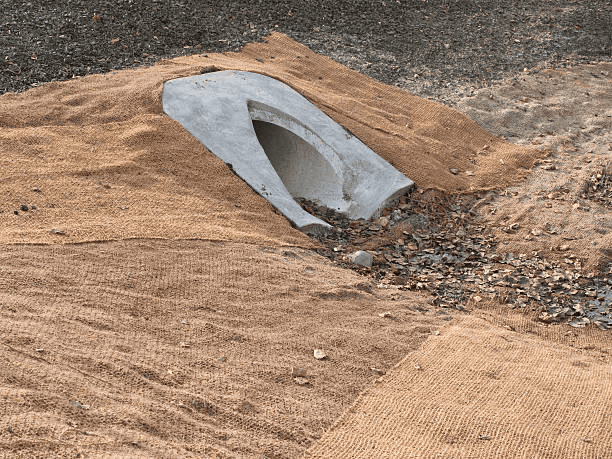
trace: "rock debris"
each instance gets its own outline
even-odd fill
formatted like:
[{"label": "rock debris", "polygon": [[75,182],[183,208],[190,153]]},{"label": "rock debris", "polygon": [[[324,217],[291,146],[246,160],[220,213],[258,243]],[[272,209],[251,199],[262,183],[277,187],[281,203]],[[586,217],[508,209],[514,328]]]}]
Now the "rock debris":
[{"label": "rock debris", "polygon": [[[405,197],[394,207],[384,209],[382,217],[371,220],[349,220],[346,216],[307,200],[297,200],[305,210],[334,226],[334,232],[313,237],[326,246],[318,252],[340,266],[351,269],[380,283],[396,285],[401,289],[430,292],[434,306],[463,310],[482,301],[493,300],[506,304],[509,308],[537,311],[542,323],[566,323],[574,327],[584,327],[591,322],[603,330],[612,329],[612,272],[596,273],[584,271],[582,261],[568,252],[563,261],[547,260],[535,252],[529,254],[501,252],[491,230],[480,221],[473,208],[483,196],[452,196],[429,190],[422,192],[417,190]],[[372,266],[365,266],[352,260],[362,251],[372,256]],[[511,226],[506,230],[511,231],[518,229]]]}]

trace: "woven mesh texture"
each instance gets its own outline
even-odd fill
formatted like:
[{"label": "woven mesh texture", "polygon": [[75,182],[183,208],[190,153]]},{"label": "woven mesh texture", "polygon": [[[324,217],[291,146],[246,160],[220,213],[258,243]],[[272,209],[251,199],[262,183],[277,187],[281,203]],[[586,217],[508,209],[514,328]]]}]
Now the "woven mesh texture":
[{"label": "woven mesh texture", "polygon": [[391,372],[363,393],[353,407],[346,411],[330,431],[305,454],[304,458],[448,458],[598,458],[609,457],[612,444],[608,429],[612,422],[612,367],[592,354],[559,344],[548,343],[538,338],[493,326],[488,322],[476,317],[466,317],[435,336],[431,336],[418,351],[411,353]]},{"label": "woven mesh texture", "polygon": [[[605,457],[612,446],[603,428],[610,427],[610,338],[588,328],[568,348],[565,337],[538,328],[530,317],[517,319],[489,309],[480,312],[488,321],[428,310],[427,296],[411,291],[400,297],[386,294],[352,271],[337,268],[313,251],[319,245],[297,230],[180,126],[161,111],[161,93],[165,80],[220,70],[246,70],[272,76],[296,89],[420,186],[461,194],[519,183],[545,151],[510,144],[482,129],[457,111],[372,80],[313,52],[281,34],[272,34],[266,43],[251,44],[239,53],[200,55],[161,61],[152,67],[93,75],[0,98],[0,457],[298,457],[310,447],[306,457]],[[401,361],[400,365],[375,384],[379,374]],[[324,349],[328,358],[315,360],[313,349]]]},{"label": "woven mesh texture", "polygon": [[[255,193],[178,123],[162,113],[161,96],[164,81],[215,70],[242,70],[262,73],[287,83],[353,133],[422,188],[430,187],[459,192],[507,185],[521,179],[544,152],[499,140],[457,111],[375,81],[315,53],[277,32],[265,43],[247,45],[240,53],[201,55],[165,60],[151,67],[89,76],[68,82],[47,84],[24,93],[0,95],[0,194],[3,198],[0,211],[0,243],[60,243],[135,238],[202,239],[316,247],[310,239],[295,229],[266,200]],[[12,212],[24,204],[37,206],[37,212],[18,219]],[[474,176],[450,173],[450,168],[475,172]]]}]

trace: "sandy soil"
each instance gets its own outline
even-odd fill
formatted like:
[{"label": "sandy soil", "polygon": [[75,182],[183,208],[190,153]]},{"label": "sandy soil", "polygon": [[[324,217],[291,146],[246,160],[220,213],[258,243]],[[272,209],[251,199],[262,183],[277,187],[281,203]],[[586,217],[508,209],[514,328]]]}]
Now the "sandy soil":
[{"label": "sandy soil", "polygon": [[[455,107],[495,134],[504,136],[513,143],[539,145],[550,150],[550,157],[534,169],[525,183],[502,191],[483,204],[481,211],[489,225],[499,229],[497,235],[505,251],[530,254],[535,251],[548,258],[564,259],[571,255],[583,261],[585,270],[601,269],[607,272],[610,265],[612,216],[609,185],[595,186],[609,175],[612,156],[612,63],[604,63],[597,65],[587,65],[561,70],[548,70],[531,75],[527,72],[495,86],[477,91],[473,96],[457,100]],[[517,231],[509,233],[502,230],[514,224],[520,225]]]}]

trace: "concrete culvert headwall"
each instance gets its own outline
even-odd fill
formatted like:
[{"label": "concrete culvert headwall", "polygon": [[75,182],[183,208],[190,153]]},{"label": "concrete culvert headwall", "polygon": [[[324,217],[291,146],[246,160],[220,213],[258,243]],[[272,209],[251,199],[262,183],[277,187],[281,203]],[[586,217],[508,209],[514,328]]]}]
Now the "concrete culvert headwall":
[{"label": "concrete culvert headwall", "polygon": [[221,71],[168,81],[164,86],[162,97],[164,112],[179,122],[211,151],[225,162],[231,164],[235,173],[286,216],[297,228],[307,232],[328,231],[331,225],[304,211],[294,198],[305,198],[345,214],[350,218],[370,218],[379,214],[383,207],[413,186],[411,181],[292,88],[272,78],[253,73],[236,71]]}]

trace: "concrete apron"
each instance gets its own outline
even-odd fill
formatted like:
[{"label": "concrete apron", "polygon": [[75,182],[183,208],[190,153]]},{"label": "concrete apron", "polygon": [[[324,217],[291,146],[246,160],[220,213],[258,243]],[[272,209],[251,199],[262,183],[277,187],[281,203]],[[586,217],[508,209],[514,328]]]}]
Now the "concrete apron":
[{"label": "concrete apron", "polygon": [[264,197],[299,229],[308,233],[326,232],[332,229],[330,225],[303,210],[293,198],[304,198],[343,213],[352,219],[378,217],[384,207],[390,206],[413,187],[414,183],[403,175],[336,122],[287,85],[264,75],[239,71],[221,71],[167,81],[163,87],[162,100],[164,112],[180,123],[209,150],[225,162],[256,192]]}]

